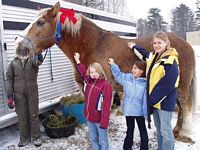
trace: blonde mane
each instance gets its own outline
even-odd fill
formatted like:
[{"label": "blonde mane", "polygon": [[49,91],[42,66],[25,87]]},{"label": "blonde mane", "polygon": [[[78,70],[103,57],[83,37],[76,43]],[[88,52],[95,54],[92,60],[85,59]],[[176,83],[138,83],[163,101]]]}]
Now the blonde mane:
[{"label": "blonde mane", "polygon": [[[73,23],[67,16],[66,19],[63,25],[61,25],[61,29],[62,31],[66,31],[71,32],[72,37],[73,36],[80,33],[79,32],[79,31],[81,27],[82,19],[83,16],[80,14],[76,14],[75,12],[75,17],[77,20],[77,21],[74,25]],[[48,10],[50,10],[50,8],[44,8],[46,9],[42,9],[38,12],[37,17],[43,16],[47,15]],[[56,22],[59,22],[60,21],[60,17],[61,13],[59,12],[56,17]]]},{"label": "blonde mane", "polygon": [[[61,27],[62,32],[63,31],[66,31],[71,32],[72,37],[73,36],[80,33],[79,32],[79,31],[81,27],[82,19],[83,16],[80,14],[75,14],[75,19],[76,17],[77,21],[74,25],[73,23],[67,16],[66,19],[64,23]],[[57,15],[56,19],[58,23],[60,21],[60,17],[61,13],[59,12]]]}]

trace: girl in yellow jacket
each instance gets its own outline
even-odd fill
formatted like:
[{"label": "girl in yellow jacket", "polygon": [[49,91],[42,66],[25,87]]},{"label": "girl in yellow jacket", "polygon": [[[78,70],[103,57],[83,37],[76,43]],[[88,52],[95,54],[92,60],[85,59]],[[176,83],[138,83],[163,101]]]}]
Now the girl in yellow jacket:
[{"label": "girl in yellow jacket", "polygon": [[[147,62],[147,71],[146,69],[147,77],[147,103],[150,110],[153,110],[154,123],[156,127],[157,132],[158,150],[174,150],[174,145],[175,145],[173,132],[172,131],[171,121],[173,113],[175,109],[177,96],[177,89],[179,82],[178,54],[175,49],[170,47],[170,42],[168,37],[165,32],[156,32],[153,38],[153,46],[154,50],[150,53],[143,48],[139,46],[132,42],[128,42],[128,47],[133,50],[137,56]],[[150,111],[148,112],[150,116]]]}]

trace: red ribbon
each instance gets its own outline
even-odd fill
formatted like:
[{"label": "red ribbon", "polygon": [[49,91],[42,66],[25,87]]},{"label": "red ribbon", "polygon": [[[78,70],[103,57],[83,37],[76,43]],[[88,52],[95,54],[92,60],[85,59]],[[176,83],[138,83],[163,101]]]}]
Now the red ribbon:
[{"label": "red ribbon", "polygon": [[75,15],[75,11],[72,9],[68,9],[60,8],[61,15],[60,16],[60,20],[61,24],[65,24],[64,23],[66,19],[67,16],[69,19],[70,20],[73,22],[74,25],[77,21],[77,20],[74,15]]}]

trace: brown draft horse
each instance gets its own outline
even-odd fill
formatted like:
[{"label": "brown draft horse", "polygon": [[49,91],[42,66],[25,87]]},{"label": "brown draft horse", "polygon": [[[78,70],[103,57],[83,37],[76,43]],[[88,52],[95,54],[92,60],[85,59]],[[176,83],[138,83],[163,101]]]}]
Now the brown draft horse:
[{"label": "brown draft horse", "polygon": [[[138,58],[135,55],[127,46],[128,39],[123,39],[115,35],[111,32],[102,29],[96,25],[88,19],[80,14],[75,14],[77,21],[74,25],[68,17],[65,21],[65,23],[62,27],[61,35],[61,39],[58,43],[58,47],[62,50],[69,59],[74,67],[75,63],[73,58],[74,52],[79,52],[81,56],[81,60],[85,65],[89,65],[90,63],[95,61],[100,62],[103,66],[106,72],[108,78],[112,84],[114,89],[120,90],[116,83],[113,79],[107,62],[107,58],[112,57],[116,60],[116,62],[124,72],[130,71],[133,64]],[[176,48],[179,54],[179,58],[181,75],[180,85],[178,89],[178,117],[176,125],[174,129],[174,134],[177,140],[180,140],[186,142],[193,142],[191,138],[190,133],[192,129],[191,125],[192,121],[192,102],[191,85],[193,77],[195,66],[195,61],[194,52],[191,46],[186,42],[173,34],[169,33],[169,37],[171,42],[172,47]],[[60,4],[58,3],[51,8],[45,9],[40,10],[35,21],[29,25],[17,39],[16,42],[17,49],[26,47],[29,48],[29,54],[31,55],[36,52],[40,52],[52,46],[55,42],[54,33],[56,30],[56,23],[59,22],[60,17]],[[152,50],[151,37],[148,38],[132,40],[138,44],[149,50]],[[78,76],[75,68],[75,78],[78,83],[81,84],[80,76]]]}]

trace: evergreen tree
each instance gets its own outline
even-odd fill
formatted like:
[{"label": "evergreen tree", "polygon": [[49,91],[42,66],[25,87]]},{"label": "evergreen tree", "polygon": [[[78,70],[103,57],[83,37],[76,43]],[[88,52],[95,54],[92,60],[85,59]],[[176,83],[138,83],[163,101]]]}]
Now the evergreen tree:
[{"label": "evergreen tree", "polygon": [[160,14],[161,10],[157,8],[151,8],[148,13],[149,13],[147,21],[147,26],[148,30],[147,31],[148,35],[154,34],[155,32],[160,31],[166,31],[167,29],[167,24],[163,19],[163,18]]},{"label": "evergreen tree", "polygon": [[137,22],[137,34],[138,38],[146,37],[147,35],[147,20],[145,19],[139,19]]},{"label": "evergreen tree", "polygon": [[196,4],[197,6],[197,11],[195,11],[196,17],[195,19],[196,23],[196,31],[200,31],[200,0],[197,0]]},{"label": "evergreen tree", "polygon": [[172,32],[173,32],[184,39],[186,39],[186,32],[196,31],[195,30],[195,22],[194,15],[190,8],[183,4],[180,4],[178,8],[177,6],[173,11],[172,9],[172,23],[171,28]]}]

